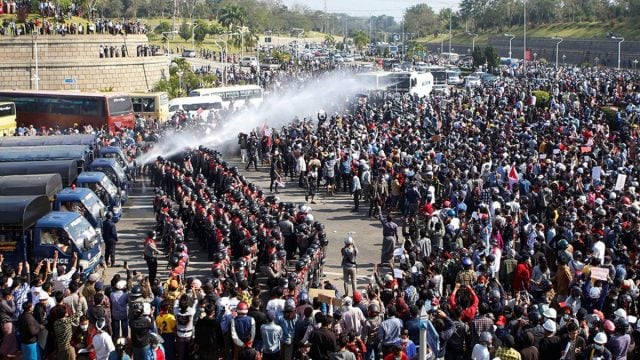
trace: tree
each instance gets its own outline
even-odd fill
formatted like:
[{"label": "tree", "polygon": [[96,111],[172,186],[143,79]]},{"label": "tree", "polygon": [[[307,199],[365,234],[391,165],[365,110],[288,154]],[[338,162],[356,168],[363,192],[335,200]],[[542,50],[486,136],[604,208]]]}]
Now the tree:
[{"label": "tree", "polygon": [[245,8],[237,5],[228,5],[221,9],[219,17],[219,22],[228,29],[231,30],[232,25],[239,26],[243,26],[245,22],[246,18],[246,12]]},{"label": "tree", "polygon": [[499,59],[498,55],[496,51],[492,46],[489,46],[485,48],[485,55],[486,61],[488,68],[492,71],[499,66]]},{"label": "tree", "polygon": [[157,34],[161,34],[165,32],[169,32],[172,31],[172,27],[170,23],[166,21],[161,21],[158,25],[154,30],[155,33]]},{"label": "tree", "polygon": [[473,61],[474,67],[477,67],[482,65],[486,62],[486,58],[480,47],[475,47],[475,48],[472,54]]},{"label": "tree", "polygon": [[335,46],[335,39],[332,35],[328,34],[326,36],[325,34],[324,42],[326,46],[332,47],[334,44]]},{"label": "tree", "polygon": [[364,46],[365,46],[369,43],[369,39],[367,35],[362,30],[358,30],[360,31],[355,32],[353,36],[352,35],[354,45],[355,45],[359,52]]},{"label": "tree", "polygon": [[421,37],[432,32],[436,26],[437,22],[436,16],[432,8],[426,4],[418,4],[407,9],[404,17],[405,31],[413,33],[419,33]]},{"label": "tree", "polygon": [[192,32],[191,27],[190,25],[185,22],[183,22],[180,27],[179,30],[179,35],[185,42],[191,39]]}]

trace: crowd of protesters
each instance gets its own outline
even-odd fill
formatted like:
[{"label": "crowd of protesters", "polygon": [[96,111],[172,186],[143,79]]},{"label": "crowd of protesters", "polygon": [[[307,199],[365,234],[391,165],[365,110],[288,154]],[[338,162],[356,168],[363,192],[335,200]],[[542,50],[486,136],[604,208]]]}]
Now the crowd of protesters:
[{"label": "crowd of protesters", "polygon": [[[23,358],[39,359],[43,353],[69,359],[87,352],[99,359],[121,358],[188,359],[194,358],[253,359],[417,359],[419,351],[427,351],[427,359],[640,359],[640,325],[638,321],[638,239],[640,206],[637,156],[640,91],[637,74],[600,68],[554,69],[531,63],[527,69],[506,69],[495,83],[474,89],[453,89],[449,95],[424,98],[370,94],[310,119],[296,120],[280,129],[257,129],[238,137],[246,169],[230,166],[215,149],[199,147],[168,158],[158,157],[145,171],[157,188],[153,204],[158,226],[146,234],[144,255],[149,276],[126,270],[126,277],[117,275],[106,285],[94,275],[82,283],[72,267],[68,272],[41,263],[32,271],[26,263],[17,269],[3,268],[3,299],[0,303],[3,336],[0,351],[18,348],[12,324],[16,321]],[[380,264],[374,267],[374,282],[362,288],[352,281],[357,273],[357,249],[351,238],[344,239],[342,267],[347,281],[343,292],[322,280],[324,252],[330,244],[322,224],[314,220],[309,208],[279,201],[275,193],[286,179],[302,187],[308,202],[342,193],[353,196],[354,211],[383,224]],[[201,279],[189,277],[189,249],[203,249],[211,262],[211,275]],[[261,190],[241,175],[250,168],[269,169],[274,194]],[[341,303],[309,295],[318,287],[334,290]],[[169,278],[158,277],[158,260],[167,255],[170,269]],[[420,343],[420,330],[427,331],[426,343]],[[380,240],[362,238],[361,243],[372,244]]]}]

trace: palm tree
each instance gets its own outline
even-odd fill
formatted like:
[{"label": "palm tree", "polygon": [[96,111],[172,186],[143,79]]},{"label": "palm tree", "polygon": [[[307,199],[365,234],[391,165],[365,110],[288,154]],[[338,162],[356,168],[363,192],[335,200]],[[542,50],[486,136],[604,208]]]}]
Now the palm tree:
[{"label": "palm tree", "polygon": [[335,43],[335,39],[332,35],[328,34],[327,34],[324,39],[325,44],[328,46],[333,46]]},{"label": "palm tree", "polygon": [[359,30],[353,36],[353,40],[354,44],[359,51],[365,46],[367,45],[369,41],[368,37],[363,31]]},{"label": "palm tree", "polygon": [[221,9],[218,22],[230,30],[233,25],[239,26],[243,26],[246,18],[246,8],[236,5],[228,5]]}]

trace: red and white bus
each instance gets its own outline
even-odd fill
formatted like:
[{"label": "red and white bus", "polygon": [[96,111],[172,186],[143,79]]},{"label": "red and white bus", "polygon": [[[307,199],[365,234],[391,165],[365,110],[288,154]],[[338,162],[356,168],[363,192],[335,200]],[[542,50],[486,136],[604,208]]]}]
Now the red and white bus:
[{"label": "red and white bus", "polygon": [[52,128],[58,127],[62,129],[77,126],[91,125],[94,129],[102,129],[117,130],[127,128],[134,128],[135,120],[131,98],[128,94],[106,93],[88,93],[61,91],[4,90],[0,90],[0,98],[4,98],[15,103],[17,115],[16,123],[20,126],[28,126]]}]

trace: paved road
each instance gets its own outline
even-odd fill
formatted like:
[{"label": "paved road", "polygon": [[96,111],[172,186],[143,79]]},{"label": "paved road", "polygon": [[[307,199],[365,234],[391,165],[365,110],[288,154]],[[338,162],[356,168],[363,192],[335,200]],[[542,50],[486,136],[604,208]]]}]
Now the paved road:
[{"label": "paved road", "polygon": [[[368,284],[373,264],[379,262],[382,239],[380,222],[367,216],[368,204],[361,204],[360,213],[351,212],[354,204],[349,194],[340,192],[334,197],[326,197],[322,191],[316,199],[317,204],[310,205],[315,219],[325,224],[330,243],[329,243],[325,268],[326,277],[342,290],[342,271],[340,265],[341,258],[340,251],[348,232],[354,232],[353,237],[359,250],[359,255],[357,261],[359,265],[358,282],[360,288]],[[105,280],[109,281],[117,271],[124,275],[123,261],[128,261],[130,269],[147,273],[147,268],[142,256],[144,239],[147,231],[154,228],[155,221],[152,208],[153,188],[147,180],[138,180],[134,185],[128,202],[124,208],[124,216],[117,225],[120,239],[116,251],[116,267],[107,269]],[[191,242],[189,246],[190,252],[190,265],[187,271],[187,276],[205,277],[209,275],[210,264],[204,251],[199,251],[197,243]],[[247,179],[253,182],[268,193],[269,181],[268,169],[266,165],[257,171],[252,170],[248,171],[235,159],[231,159],[231,163],[238,166]],[[304,204],[304,191],[296,186],[298,181],[288,181],[278,196],[281,201]],[[159,262],[159,278],[164,280],[168,276],[167,263],[164,259]]]}]

